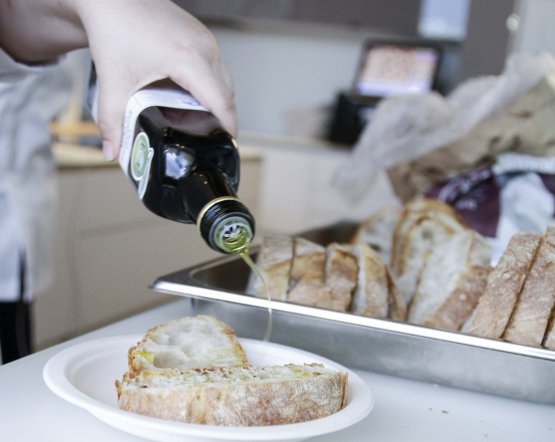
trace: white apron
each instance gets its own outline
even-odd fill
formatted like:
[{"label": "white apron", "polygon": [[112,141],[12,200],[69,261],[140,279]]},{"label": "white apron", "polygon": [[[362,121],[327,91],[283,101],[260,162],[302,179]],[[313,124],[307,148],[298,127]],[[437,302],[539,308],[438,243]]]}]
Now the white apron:
[{"label": "white apron", "polygon": [[24,300],[28,301],[47,288],[52,279],[53,267],[53,248],[55,231],[56,187],[48,126],[53,117],[62,110],[67,101],[70,88],[68,78],[57,65],[32,67],[17,63],[0,49],[0,301],[16,301],[20,294],[20,261],[24,256],[26,273]]}]

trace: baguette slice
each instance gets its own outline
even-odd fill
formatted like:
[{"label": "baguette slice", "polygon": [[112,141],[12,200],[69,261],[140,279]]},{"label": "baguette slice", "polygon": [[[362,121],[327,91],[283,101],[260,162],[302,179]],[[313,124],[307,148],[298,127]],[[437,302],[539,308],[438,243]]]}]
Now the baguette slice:
[{"label": "baguette slice", "polygon": [[399,321],[405,321],[407,313],[407,307],[405,302],[401,295],[393,278],[388,268],[386,266],[387,274],[389,292],[388,303],[389,304],[388,311],[388,318]]},{"label": "baguette slice", "polygon": [[549,227],[543,236],[534,261],[531,267],[510,320],[503,337],[507,341],[519,344],[533,346],[540,346],[544,338],[550,317],[555,304],[555,227]]},{"label": "baguette slice", "polygon": [[432,220],[434,223],[439,233],[444,233],[451,234],[465,229],[465,224],[456,212],[447,204],[439,200],[422,198],[418,198],[408,202],[401,214],[393,232],[393,242],[391,252],[390,266],[395,275],[402,274],[406,265],[406,256],[408,252],[408,245],[411,239],[410,231],[424,220]]},{"label": "baguette slice", "polygon": [[393,233],[401,213],[401,209],[396,206],[386,206],[374,213],[360,224],[351,239],[352,244],[364,243],[370,245],[379,255],[382,261],[387,264],[390,262],[393,239]]},{"label": "baguette slice", "polygon": [[248,364],[248,360],[244,351],[231,328],[222,322],[212,317],[200,315],[193,317],[187,317],[170,321],[150,329],[139,343],[128,350],[128,360],[129,370],[133,375],[145,370],[156,371],[172,368],[182,369],[189,368],[199,368],[225,366],[244,366]]},{"label": "baguette slice", "polygon": [[382,318],[387,318],[389,309],[389,291],[388,272],[386,267],[381,260],[377,252],[368,245],[363,243],[354,246],[358,259],[358,282],[352,302],[352,313],[363,316]]},{"label": "baguette slice", "polygon": [[[284,301],[287,296],[289,277],[293,255],[293,242],[291,237],[275,235],[269,235],[264,237],[256,263],[268,285],[271,299],[275,300]],[[251,272],[247,292],[265,298],[267,294],[265,285],[256,274]]]},{"label": "baguette slice", "polygon": [[399,220],[394,232],[392,253],[390,265],[400,294],[405,304],[410,304],[419,284],[430,253],[437,245],[444,242],[457,233],[467,230],[467,228],[453,209],[448,205],[438,200],[424,199],[418,199],[408,203]]},{"label": "baguette slice", "polygon": [[358,271],[357,258],[351,251],[351,247],[333,243],[327,246],[326,251],[327,255],[325,269],[325,283],[330,293],[330,308],[334,310],[347,312],[351,304],[354,290],[357,284],[357,275]]},{"label": "baguette slice", "polygon": [[124,375],[122,382],[116,381],[118,404],[121,409],[148,416],[188,423],[228,426],[252,426],[289,424],[316,419],[330,415],[342,409],[346,403],[347,374],[328,369],[318,364],[256,367],[231,367],[206,369],[168,370],[161,372],[142,372],[136,376]]},{"label": "baguette slice", "polygon": [[294,238],[294,254],[289,281],[289,291],[287,297],[287,301],[295,303],[326,308],[331,308],[331,293],[330,288],[325,285],[325,275],[326,249],[322,246],[305,239],[300,237]]},{"label": "baguette slice", "polygon": [[432,250],[423,273],[418,290],[409,309],[408,318],[409,322],[454,331],[458,331],[471,314],[486,286],[489,271],[490,247],[484,238],[474,231],[467,230],[451,236],[445,243],[438,245]]},{"label": "baguette slice", "polygon": [[555,307],[552,311],[552,312],[548,327],[542,344],[545,348],[552,350],[555,350]]},{"label": "baguette slice", "polygon": [[500,339],[503,335],[534,259],[541,239],[541,233],[518,233],[512,237],[498,264],[492,271],[489,276],[486,289],[477,306],[470,326],[469,333],[478,336],[494,339]]}]

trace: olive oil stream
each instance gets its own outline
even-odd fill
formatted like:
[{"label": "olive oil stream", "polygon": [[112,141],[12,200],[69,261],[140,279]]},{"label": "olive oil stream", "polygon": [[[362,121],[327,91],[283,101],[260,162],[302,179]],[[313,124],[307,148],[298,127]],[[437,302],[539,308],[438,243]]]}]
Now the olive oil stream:
[{"label": "olive oil stream", "polygon": [[268,305],[268,321],[266,331],[263,340],[265,341],[269,341],[272,333],[272,323],[273,317],[271,303],[271,297],[269,287],[260,269],[251,258],[248,251],[252,241],[252,232],[250,232],[242,225],[237,224],[231,227],[228,231],[223,234],[219,243],[222,250],[228,253],[239,255],[251,270],[262,283],[265,289],[267,295]]},{"label": "olive oil stream", "polygon": [[268,305],[268,321],[265,335],[263,341],[269,341],[271,336],[272,330],[272,321],[273,317],[271,303],[271,299],[269,287],[260,269],[254,262],[251,258],[248,252],[248,249],[244,249],[239,255],[247,265],[259,279],[263,284],[267,295]]}]

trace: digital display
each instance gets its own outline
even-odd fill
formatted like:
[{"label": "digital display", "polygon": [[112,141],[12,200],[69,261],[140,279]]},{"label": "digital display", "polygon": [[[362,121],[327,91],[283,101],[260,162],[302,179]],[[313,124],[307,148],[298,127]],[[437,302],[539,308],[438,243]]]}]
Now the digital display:
[{"label": "digital display", "polygon": [[363,56],[362,63],[355,82],[355,89],[358,94],[366,96],[381,97],[404,94],[421,93],[431,91],[439,62],[439,52],[433,47],[406,46],[391,44],[373,44],[367,48]]}]

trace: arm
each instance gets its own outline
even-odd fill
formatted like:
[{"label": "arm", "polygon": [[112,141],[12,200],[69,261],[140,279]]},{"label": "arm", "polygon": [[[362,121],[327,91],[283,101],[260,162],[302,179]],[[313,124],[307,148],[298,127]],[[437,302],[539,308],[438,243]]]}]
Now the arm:
[{"label": "arm", "polygon": [[236,134],[236,119],[231,78],[221,58],[215,39],[208,29],[192,16],[168,0],[0,0],[0,45],[15,59],[29,63],[52,59],[65,52],[89,45],[96,69],[100,87],[99,106],[99,126],[103,140],[103,149],[107,158],[115,158],[119,153],[123,115],[127,101],[134,92],[155,81],[168,78],[189,91],[215,115],[232,134]]}]

